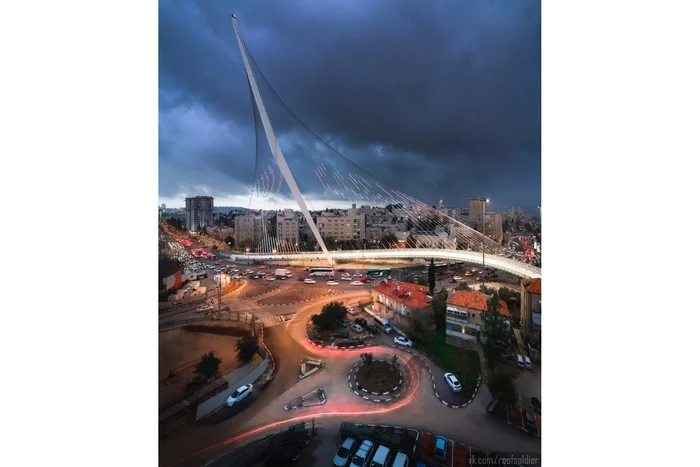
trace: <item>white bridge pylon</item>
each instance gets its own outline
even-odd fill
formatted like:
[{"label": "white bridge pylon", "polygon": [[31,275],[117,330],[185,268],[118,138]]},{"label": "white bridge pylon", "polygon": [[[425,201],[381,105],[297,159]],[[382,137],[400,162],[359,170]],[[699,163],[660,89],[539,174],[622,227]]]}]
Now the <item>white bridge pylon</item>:
[{"label": "white bridge pylon", "polygon": [[314,221],[310,213],[305,200],[289,168],[279,145],[270,121],[255,78],[252,71],[247,53],[244,46],[236,20],[235,15],[231,15],[231,21],[242,56],[247,77],[249,83],[254,97],[254,104],[257,108],[262,122],[270,149],[279,168],[281,173],[288,185],[305,218],[324,254],[329,263],[332,264],[332,258]]}]

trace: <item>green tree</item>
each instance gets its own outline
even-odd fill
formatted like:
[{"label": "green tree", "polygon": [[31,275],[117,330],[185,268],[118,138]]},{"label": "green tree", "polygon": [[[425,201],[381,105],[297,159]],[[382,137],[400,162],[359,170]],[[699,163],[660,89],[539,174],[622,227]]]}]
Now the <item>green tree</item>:
[{"label": "green tree", "polygon": [[487,385],[490,392],[493,398],[501,402],[504,402],[510,405],[515,405],[517,401],[517,392],[515,384],[512,378],[508,374],[501,370],[498,370],[490,375]]},{"label": "green tree", "polygon": [[322,330],[329,330],[335,328],[342,320],[346,318],[348,310],[342,302],[332,301],[324,306],[319,314],[313,315],[311,319],[314,326]]},{"label": "green tree", "polygon": [[499,354],[509,348],[512,332],[509,325],[509,321],[507,317],[499,313],[500,301],[495,294],[487,301],[487,311],[481,313],[481,320],[483,324],[481,335],[486,341],[485,346],[490,346],[495,348]]},{"label": "green tree", "polygon": [[222,360],[215,356],[212,350],[208,353],[202,355],[199,363],[195,367],[195,374],[200,375],[203,379],[208,380],[213,377],[218,376],[219,371],[219,367],[222,361]]},{"label": "green tree", "polygon": [[446,314],[446,302],[448,297],[448,293],[446,289],[442,287],[433,297],[432,303],[434,319],[435,321],[436,329],[441,330],[445,330],[446,326],[446,322],[445,318]]},{"label": "green tree", "polygon": [[435,268],[434,261],[431,257],[431,259],[428,271],[428,284],[430,293],[432,296],[434,291],[435,285]]},{"label": "green tree", "polygon": [[251,333],[246,335],[236,342],[237,356],[239,363],[246,364],[252,361],[256,354],[259,350],[258,337],[257,333]]}]

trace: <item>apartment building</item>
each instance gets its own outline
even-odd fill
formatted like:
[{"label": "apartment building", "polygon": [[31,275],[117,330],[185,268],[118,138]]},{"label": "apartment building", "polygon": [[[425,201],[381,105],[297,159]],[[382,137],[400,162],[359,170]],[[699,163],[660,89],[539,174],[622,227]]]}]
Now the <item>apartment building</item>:
[{"label": "apartment building", "polygon": [[540,360],[541,330],[541,278],[533,279],[521,279],[521,318],[523,331],[526,341],[530,347],[531,356],[536,360]]},{"label": "apartment building", "polygon": [[186,213],[185,218],[185,225],[188,230],[193,231],[197,230],[200,228],[213,225],[213,197],[205,196],[198,196],[185,199],[186,205],[185,209]]},{"label": "apartment building", "polygon": [[[483,341],[481,334],[483,323],[481,320],[481,313],[487,311],[487,304],[490,296],[477,291],[471,291],[457,290],[454,295],[447,300],[446,323],[446,343],[457,346],[463,346]],[[499,300],[499,313],[505,317],[510,319],[510,315],[507,305],[503,300]]]},{"label": "apartment building", "polygon": [[[391,323],[409,334],[414,331],[414,320],[424,319],[425,323],[432,322],[432,298],[428,297],[429,289],[428,287],[410,283],[398,282],[389,279],[372,288],[373,311],[377,314],[388,319]],[[434,330],[434,322],[431,329]]]},{"label": "apartment building", "polygon": [[277,237],[280,243],[282,244],[299,245],[299,236],[300,228],[298,219],[295,212],[290,209],[285,209],[283,212],[277,213],[276,220],[276,226]]},{"label": "apartment building", "polygon": [[234,236],[235,244],[237,249],[247,248],[251,248],[258,244],[262,240],[263,232],[263,219],[260,215],[250,214],[234,217]]},{"label": "apartment building", "polygon": [[319,231],[323,237],[333,237],[336,241],[355,240],[365,240],[365,214],[358,213],[356,208],[347,209],[346,214],[337,215],[331,212],[323,212],[317,217],[316,221]]}]

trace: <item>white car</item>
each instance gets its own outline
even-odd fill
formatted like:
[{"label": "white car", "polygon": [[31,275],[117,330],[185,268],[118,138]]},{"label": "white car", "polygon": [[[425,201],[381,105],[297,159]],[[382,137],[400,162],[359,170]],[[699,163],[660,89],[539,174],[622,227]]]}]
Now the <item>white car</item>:
[{"label": "white car", "polygon": [[358,310],[355,308],[351,308],[348,310],[348,314],[354,316],[359,314],[359,310]]},{"label": "white car", "polygon": [[266,280],[270,281],[274,281],[277,279],[273,276],[269,276],[271,277],[267,277]]},{"label": "white car", "polygon": [[309,284],[314,284],[317,282],[313,279],[308,278],[304,280],[304,283]]},{"label": "white car", "polygon": [[357,273],[353,274],[353,277],[360,277],[364,276],[360,273]]},{"label": "white car", "polygon": [[462,391],[462,387],[460,382],[458,380],[454,374],[447,372],[444,376],[446,381],[453,391],[457,393]]},{"label": "white car", "polygon": [[393,339],[395,344],[409,347],[412,347],[412,341],[403,336],[397,336]]},{"label": "white car", "polygon": [[336,281],[334,280],[330,280],[326,282],[326,285],[336,286],[340,284]]},{"label": "white car", "polygon": [[348,281],[352,281],[352,278],[349,276],[343,276],[339,278],[341,279],[339,280]]},{"label": "white car", "polygon": [[453,276],[454,280],[461,280],[462,278],[462,277],[458,275],[454,275],[456,276]]},{"label": "white car", "polygon": [[365,284],[359,281],[352,281],[350,285],[353,286],[361,286]]},{"label": "white car", "polygon": [[363,332],[363,328],[358,324],[354,324],[351,328],[354,332],[358,333],[362,333]]},{"label": "white car", "polygon": [[345,467],[348,463],[350,459],[350,454],[354,447],[356,442],[354,438],[349,437],[344,440],[341,446],[338,450],[333,460],[334,467]]},{"label": "white car", "polygon": [[244,399],[252,393],[253,389],[253,384],[247,384],[242,386],[241,386],[233,393],[227,398],[226,403],[228,407],[230,407]]}]

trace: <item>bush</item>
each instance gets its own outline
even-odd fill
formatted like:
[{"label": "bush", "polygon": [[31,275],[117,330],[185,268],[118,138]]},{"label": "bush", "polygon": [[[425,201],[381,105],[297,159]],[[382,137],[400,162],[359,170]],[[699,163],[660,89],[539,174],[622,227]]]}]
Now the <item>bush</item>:
[{"label": "bush", "polygon": [[348,310],[342,302],[334,301],[325,305],[319,314],[313,315],[311,319],[314,326],[320,330],[331,330],[335,328],[346,318]]}]

